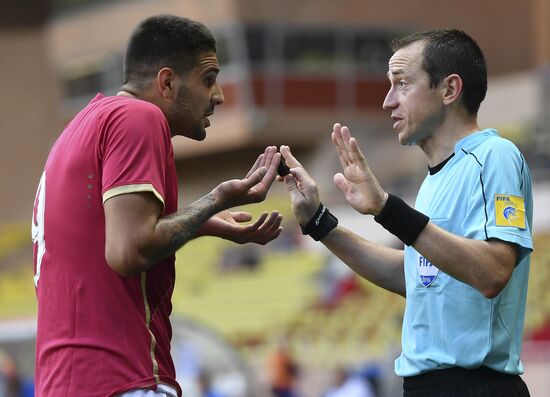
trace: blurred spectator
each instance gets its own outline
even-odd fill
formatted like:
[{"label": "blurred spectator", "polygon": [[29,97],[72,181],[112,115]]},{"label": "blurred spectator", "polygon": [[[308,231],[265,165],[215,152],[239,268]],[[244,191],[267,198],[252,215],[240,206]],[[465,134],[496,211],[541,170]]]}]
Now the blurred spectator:
[{"label": "blurred spectator", "polygon": [[362,290],[361,288],[356,274],[340,260],[335,256],[331,255],[328,259],[323,269],[318,275],[318,280],[321,290],[322,290],[321,305],[331,307],[339,304],[341,300],[349,295]]},{"label": "blurred spectator", "polygon": [[222,254],[219,266],[219,272],[228,272],[242,270],[254,271],[261,265],[261,256],[259,250],[255,247],[251,245],[243,245],[245,246],[231,247],[224,250]]},{"label": "blurred spectator", "polygon": [[287,339],[282,339],[278,341],[276,349],[273,352],[268,359],[268,372],[271,392],[274,397],[299,397],[295,389],[297,379],[299,375],[299,369],[297,364],[294,360],[289,350]]},{"label": "blurred spectator", "polygon": [[199,384],[201,392],[201,397],[226,397],[225,395],[216,390],[213,386],[212,378],[212,374],[206,370],[202,370],[199,376]]},{"label": "blurred spectator", "polygon": [[20,375],[15,362],[10,356],[0,351],[0,397],[34,397],[34,388],[32,382]]},{"label": "blurred spectator", "polygon": [[548,318],[543,324],[543,325],[533,331],[529,337],[530,340],[537,341],[550,341],[550,318]]},{"label": "blurred spectator", "polygon": [[174,343],[173,350],[174,363],[176,368],[177,380],[181,387],[184,395],[193,396],[199,396],[200,392],[198,384],[198,380],[200,376],[202,363],[200,353],[196,345],[192,341],[181,339]]},{"label": "blurred spectator", "polygon": [[382,379],[382,374],[383,370],[380,364],[374,363],[366,363],[358,369],[357,374],[362,377],[370,386],[374,395],[377,396],[382,394],[382,387],[383,387],[381,383]]},{"label": "blurred spectator", "polygon": [[237,371],[225,369],[227,370],[217,372],[212,376],[211,383],[211,389],[216,392],[215,396],[232,397],[243,397],[247,396],[247,388],[246,381],[243,375]]},{"label": "blurred spectator", "polygon": [[302,233],[299,225],[292,219],[285,221],[284,229],[277,239],[273,240],[267,247],[269,250],[274,251],[287,252],[303,248],[305,239]]},{"label": "blurred spectator", "polygon": [[322,397],[375,397],[374,392],[368,380],[364,378],[361,374],[351,372],[350,374],[346,369],[341,367],[336,370],[333,386],[328,389]]}]

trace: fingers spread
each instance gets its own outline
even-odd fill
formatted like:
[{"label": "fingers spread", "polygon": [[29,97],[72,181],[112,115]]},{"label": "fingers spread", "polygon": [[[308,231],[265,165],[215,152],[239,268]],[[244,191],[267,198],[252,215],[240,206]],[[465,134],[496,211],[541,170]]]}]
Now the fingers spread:
[{"label": "fingers spread", "polygon": [[265,166],[267,167],[267,171],[262,180],[262,184],[265,186],[266,191],[267,191],[275,179],[277,175],[277,169],[279,165],[281,157],[281,154],[276,152],[276,147],[271,147],[272,151],[266,156],[266,161]]},{"label": "fingers spread", "polygon": [[244,228],[243,235],[248,236],[242,242],[252,242],[264,245],[279,236],[283,229],[281,226],[282,218],[278,211],[273,211],[268,218],[268,213],[263,213],[256,222]]},{"label": "fingers spread", "polygon": [[265,230],[263,231],[270,237],[269,241],[279,236],[283,229],[281,225],[283,217],[275,210],[261,228]]},{"label": "fingers spread", "polygon": [[271,240],[275,238],[282,232],[283,228],[281,227],[282,219],[282,215],[280,215],[278,211],[273,211],[268,218],[264,224],[260,227],[265,233],[271,237],[266,243]]},{"label": "fingers spread", "polygon": [[280,226],[282,221],[282,217],[279,213],[278,211],[273,211],[265,221],[260,227],[259,229],[264,231],[268,233],[272,233],[277,230]]},{"label": "fingers spread", "polygon": [[346,151],[350,157],[351,161],[352,160],[354,159],[351,159],[351,149],[350,144],[351,134],[348,127],[344,125],[341,129],[341,134],[343,143]]},{"label": "fingers spread", "polygon": [[273,160],[273,158],[277,152],[277,148],[274,146],[267,146],[264,152],[264,159],[263,157],[264,162],[260,165],[264,166],[269,167],[269,166]]},{"label": "fingers spread", "polygon": [[246,229],[252,230],[257,230],[264,222],[268,215],[267,212],[263,212],[259,217],[253,224],[249,225],[248,225]]},{"label": "fingers spread", "polygon": [[249,171],[246,176],[246,178],[250,177],[254,171],[264,166],[269,169],[269,165],[273,158],[273,157],[277,150],[275,146],[268,146],[264,151],[264,153],[260,154],[256,160],[252,167]]},{"label": "fingers spread", "polygon": [[267,167],[263,166],[253,172],[250,176],[246,177],[243,181],[244,182],[246,187],[249,188],[257,184],[263,179],[267,172]]},{"label": "fingers spread", "polygon": [[350,153],[350,157],[353,162],[358,165],[363,169],[364,169],[368,168],[365,155],[361,151],[357,141],[355,138],[351,138],[349,142]]},{"label": "fingers spread", "polygon": [[336,148],[342,168],[346,168],[351,162],[346,143],[342,134],[343,128],[337,122],[334,126],[333,131],[331,135],[332,141]]}]

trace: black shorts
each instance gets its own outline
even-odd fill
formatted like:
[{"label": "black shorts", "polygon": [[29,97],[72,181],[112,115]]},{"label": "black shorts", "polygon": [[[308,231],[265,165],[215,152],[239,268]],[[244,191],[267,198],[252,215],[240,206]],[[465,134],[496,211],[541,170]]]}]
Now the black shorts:
[{"label": "black shorts", "polygon": [[527,387],[520,376],[501,373],[485,367],[470,370],[457,367],[435,371],[420,375],[411,377],[405,377],[403,385],[404,392],[403,397],[529,397],[530,395]]}]

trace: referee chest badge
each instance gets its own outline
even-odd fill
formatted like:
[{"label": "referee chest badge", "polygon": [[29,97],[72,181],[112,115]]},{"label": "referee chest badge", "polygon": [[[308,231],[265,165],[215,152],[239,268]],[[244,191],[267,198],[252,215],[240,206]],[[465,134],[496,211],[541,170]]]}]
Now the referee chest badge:
[{"label": "referee chest badge", "polygon": [[417,267],[421,282],[425,287],[429,287],[433,282],[436,278],[440,270],[435,266],[427,259],[420,255],[419,256]]}]

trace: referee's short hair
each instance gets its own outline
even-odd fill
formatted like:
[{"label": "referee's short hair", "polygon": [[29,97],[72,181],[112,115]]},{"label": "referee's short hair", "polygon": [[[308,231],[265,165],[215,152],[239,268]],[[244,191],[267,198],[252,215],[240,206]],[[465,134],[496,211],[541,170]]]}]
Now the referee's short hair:
[{"label": "referee's short hair", "polygon": [[435,87],[446,77],[451,74],[458,74],[463,82],[462,102],[469,114],[476,115],[487,91],[487,67],[485,58],[482,51],[476,41],[464,32],[456,29],[443,29],[417,33],[401,38],[395,39],[392,43],[392,50],[396,51],[415,42],[421,42],[425,43],[423,54],[423,68],[428,73],[430,80],[430,87]]}]

